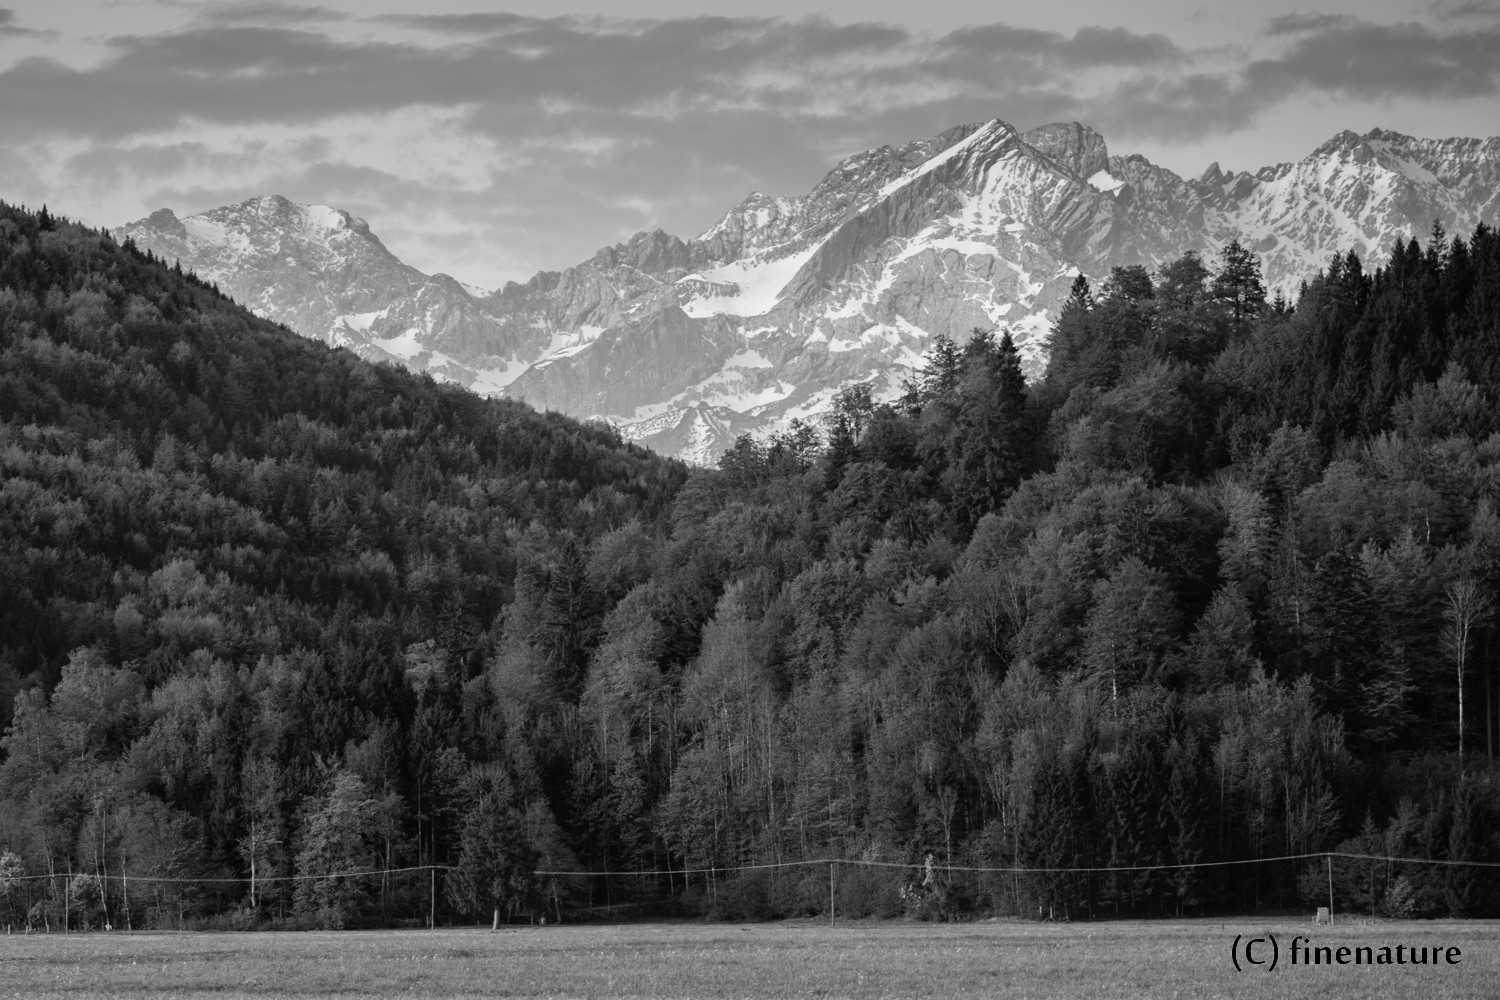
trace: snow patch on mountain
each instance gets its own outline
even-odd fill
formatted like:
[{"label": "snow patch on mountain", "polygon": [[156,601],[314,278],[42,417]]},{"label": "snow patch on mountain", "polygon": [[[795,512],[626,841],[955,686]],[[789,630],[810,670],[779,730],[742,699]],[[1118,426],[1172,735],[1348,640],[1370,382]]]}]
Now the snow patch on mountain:
[{"label": "snow patch on mountain", "polygon": [[471,368],[472,378],[467,387],[472,391],[480,395],[489,396],[502,394],[506,388],[523,372],[530,366],[525,363],[514,362],[499,367],[483,368]]},{"label": "snow patch on mountain", "polygon": [[740,351],[725,361],[724,368],[770,368],[774,367],[773,363],[756,351],[747,348]]},{"label": "snow patch on mountain", "polygon": [[877,203],[886,200],[906,186],[960,157],[965,151],[982,144],[998,133],[1012,132],[1011,127],[997,119],[981,126],[959,142],[940,151],[926,160],[917,168],[907,172],[887,183],[880,189],[873,200]]},{"label": "snow patch on mountain", "polygon": [[418,338],[419,331],[415,329],[409,329],[394,337],[372,340],[371,344],[388,354],[403,361],[409,361],[429,350]]},{"label": "snow patch on mountain", "polygon": [[382,318],[388,313],[390,309],[384,309],[371,312],[341,315],[335,318],[335,327],[343,327],[353,331],[367,332],[375,321]]},{"label": "snow patch on mountain", "polygon": [[789,282],[820,247],[819,242],[798,251],[779,256],[752,257],[726,263],[718,267],[678,278],[679,286],[699,282],[715,287],[717,293],[709,295],[690,293],[680,302],[684,312],[697,319],[719,314],[746,317],[763,316],[774,308]]},{"label": "snow patch on mountain", "polygon": [[1100,170],[1088,178],[1088,183],[1100,192],[1113,194],[1125,185],[1125,181],[1113,176],[1106,170]]}]

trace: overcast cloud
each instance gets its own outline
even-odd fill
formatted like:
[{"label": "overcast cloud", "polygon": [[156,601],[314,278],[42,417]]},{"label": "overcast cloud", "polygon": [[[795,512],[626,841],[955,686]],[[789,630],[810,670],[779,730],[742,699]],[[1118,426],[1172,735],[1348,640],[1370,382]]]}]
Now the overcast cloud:
[{"label": "overcast cloud", "polygon": [[13,9],[0,7],[0,38],[32,38],[49,36],[53,33],[24,27],[17,23],[16,13]]},{"label": "overcast cloud", "polygon": [[[1448,3],[1413,9],[1409,18],[1374,22],[1345,10],[1280,12],[1257,23],[1257,33],[1225,32],[1212,43],[1171,25],[1056,27],[994,22],[933,31],[894,21],[740,16],[657,17],[545,16],[498,12],[357,14],[341,7],[251,0],[230,4],[136,4],[111,22],[112,7],[98,7],[104,31],[71,32],[41,5],[0,8],[0,199],[38,203],[98,224],[120,224],[165,204],[184,214],[268,192],[337,205],[366,217],[389,246],[415,266],[487,285],[574,263],[606,244],[655,225],[691,237],[751,190],[803,192],[839,159],[867,147],[933,135],[960,122],[1000,117],[1021,128],[1074,118],[1097,126],[1116,152],[1140,151],[1183,172],[1201,170],[1211,157],[1245,169],[1302,155],[1339,129],[1383,126],[1426,134],[1487,134],[1500,119],[1500,21],[1489,2]],[[1254,151],[1252,163],[1209,152],[1219,147]],[[1468,122],[1436,133],[1424,125]]]}]

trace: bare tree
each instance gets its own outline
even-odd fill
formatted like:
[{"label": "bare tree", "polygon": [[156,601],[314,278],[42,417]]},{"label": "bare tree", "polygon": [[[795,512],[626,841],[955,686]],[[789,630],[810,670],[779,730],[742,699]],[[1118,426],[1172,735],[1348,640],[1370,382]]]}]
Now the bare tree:
[{"label": "bare tree", "polygon": [[1464,678],[1472,632],[1487,623],[1493,611],[1492,601],[1473,578],[1463,577],[1445,588],[1447,604],[1444,610],[1445,623],[1442,633],[1442,642],[1445,652],[1456,668],[1458,691],[1458,749],[1460,770],[1463,766],[1464,748]]},{"label": "bare tree", "polygon": [[259,914],[260,897],[258,892],[260,876],[258,863],[265,861],[272,850],[281,844],[281,840],[274,835],[274,824],[262,819],[250,821],[247,833],[238,841],[237,847],[242,858],[248,863],[250,871],[249,903],[252,913]]}]

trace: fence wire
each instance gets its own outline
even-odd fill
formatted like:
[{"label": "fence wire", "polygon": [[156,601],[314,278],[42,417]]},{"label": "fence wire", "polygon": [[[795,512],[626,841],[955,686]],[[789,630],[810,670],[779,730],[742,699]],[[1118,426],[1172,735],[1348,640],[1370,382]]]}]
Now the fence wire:
[{"label": "fence wire", "polygon": [[[1340,852],[1313,852],[1267,857],[1197,862],[1165,863],[1146,865],[1066,867],[967,866],[930,862],[900,862],[834,857],[726,866],[627,870],[566,870],[536,869],[533,874],[548,877],[610,878],[705,875],[718,876],[744,872],[811,867],[843,866],[928,871],[943,873],[1034,875],[1097,874],[1189,870],[1316,860],[1349,860],[1406,864],[1500,869],[1500,862],[1406,857]],[[456,870],[452,865],[420,865],[404,867],[276,876],[163,876],[148,874],[76,872],[11,876],[0,879],[0,883],[64,879],[93,878],[102,881],[130,881],[178,884],[246,884],[267,885],[305,881],[380,876],[424,871],[443,872]]]}]

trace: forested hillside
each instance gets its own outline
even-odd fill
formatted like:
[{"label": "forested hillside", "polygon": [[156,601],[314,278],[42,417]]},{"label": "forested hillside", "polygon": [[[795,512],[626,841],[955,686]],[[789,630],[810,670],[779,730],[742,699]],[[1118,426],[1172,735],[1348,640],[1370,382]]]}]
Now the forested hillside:
[{"label": "forested hillside", "polygon": [[[433,796],[478,797],[492,751],[467,755],[471,737],[498,751],[497,709],[484,679],[502,609],[533,586],[555,616],[583,580],[613,593],[644,577],[645,540],[661,532],[685,468],[621,443],[612,431],[465,392],[320,346],[250,315],[198,281],[98,232],[0,205],[0,721],[11,724],[0,769],[0,849],[15,852],[29,874],[72,871],[186,875],[287,874],[313,864],[308,819],[345,797],[359,805],[358,853],[378,841],[382,857],[405,862],[445,855],[452,835]],[[35,903],[43,885],[29,883],[0,907]]]},{"label": "forested hillside", "polygon": [[[1029,387],[1003,331],[939,345],[896,406],[846,391],[832,426],[739,443],[714,469],[691,470],[621,445],[610,431],[476,397],[309,343],[247,314],[201,283],[99,233],[11,208],[0,209],[0,719],[0,921],[131,923],[396,920],[427,913],[429,875],[328,879],[327,873],[441,864],[441,914],[565,914],[632,902],[731,917],[825,912],[828,867],[719,869],[836,857],[934,868],[839,867],[834,894],[841,914],[1094,916],[1293,907],[1327,892],[1322,861],[1085,874],[1055,869],[1203,864],[1326,851],[1500,862],[1494,597],[1500,584],[1500,239],[1490,230],[1399,244],[1380,269],[1340,256],[1292,302],[1266,302],[1254,256],[1232,244],[1217,261],[1117,269],[1099,290],[1080,280],[1056,327],[1047,377]],[[1500,882],[1480,868],[1337,861],[1338,905],[1401,915],[1496,913]],[[561,878],[535,870],[709,871],[705,874]],[[943,871],[947,867],[1054,869],[1022,875]]]}]

